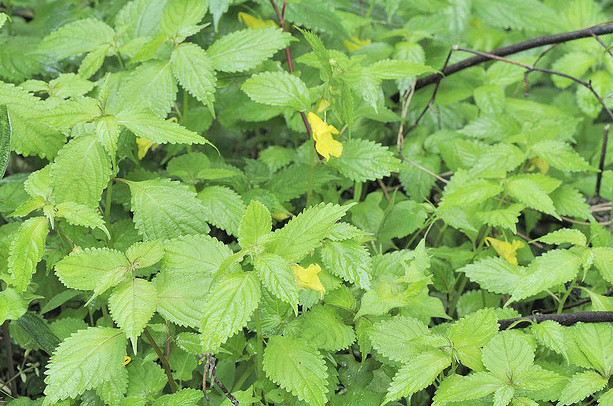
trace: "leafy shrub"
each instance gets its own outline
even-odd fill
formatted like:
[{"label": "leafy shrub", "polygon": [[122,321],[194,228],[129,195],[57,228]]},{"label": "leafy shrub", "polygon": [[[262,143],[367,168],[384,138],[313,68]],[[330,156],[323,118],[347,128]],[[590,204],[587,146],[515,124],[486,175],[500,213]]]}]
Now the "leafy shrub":
[{"label": "leafy shrub", "polygon": [[10,405],[325,405],[570,405],[613,405],[613,298],[613,241],[610,216],[613,181],[610,149],[606,147],[613,80],[612,25],[601,25],[552,48],[527,46],[510,61],[486,53],[471,69],[442,70],[477,49],[489,50],[541,36],[599,25],[613,9],[610,0],[343,1],[116,0],[103,2],[5,1],[0,18],[0,169],[9,168],[0,183],[0,322],[4,322],[0,390]]}]

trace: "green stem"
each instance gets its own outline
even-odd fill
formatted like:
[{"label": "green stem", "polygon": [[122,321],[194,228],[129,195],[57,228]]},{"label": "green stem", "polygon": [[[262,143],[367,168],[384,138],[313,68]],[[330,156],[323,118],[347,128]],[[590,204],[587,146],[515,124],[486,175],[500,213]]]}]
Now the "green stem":
[{"label": "green stem", "polygon": [[306,207],[310,206],[312,202],[314,173],[315,163],[316,165],[315,158],[315,146],[314,139],[310,149],[310,164],[308,184],[307,195]]},{"label": "green stem", "polygon": [[116,52],[116,56],[119,64],[122,70],[126,70],[125,64],[124,63],[119,53],[120,52]]},{"label": "green stem", "polygon": [[155,342],[153,338],[145,326],[144,334],[156,353],[162,364],[162,366],[167,376],[169,385],[172,393],[177,393],[177,386],[172,374],[169,363],[157,344]]},{"label": "green stem", "polygon": [[[264,343],[263,339],[261,322],[259,310],[256,310],[255,313],[254,318],[256,326],[256,341],[257,339],[256,346],[257,355],[256,360],[256,374],[258,380],[262,379],[263,375],[263,355],[264,349],[263,345]],[[261,390],[257,389],[258,396],[265,400],[263,397],[264,396]]]},{"label": "green stem", "polygon": [[561,314],[563,310],[566,301],[574,288],[575,284],[575,280],[573,280],[569,286],[565,294],[560,301],[558,305],[557,312],[555,313],[560,314]]},{"label": "green stem", "polygon": [[362,193],[363,183],[362,182],[358,182],[356,181],[354,185],[354,190],[353,199],[355,202],[359,202],[361,198]]},{"label": "green stem", "polygon": [[252,374],[252,369],[248,367],[247,367],[243,373],[239,378],[234,385],[232,389],[232,391],[240,391],[240,389],[249,376]]},{"label": "green stem", "polygon": [[73,241],[64,233],[59,223],[56,222],[55,227],[56,230],[60,236],[64,244],[68,250],[69,252],[73,250],[75,245]]},{"label": "green stem", "polygon": [[188,107],[189,99],[187,91],[184,90],[183,93],[183,104],[182,108],[183,108],[182,120],[183,126],[186,126],[188,111]]},{"label": "green stem", "polygon": [[[110,216],[112,201],[113,179],[110,179],[106,191],[105,202],[104,219],[106,226],[107,230],[111,233],[111,227]],[[109,247],[112,248],[112,234],[109,240]]]},{"label": "green stem", "polygon": [[469,280],[465,277],[464,273],[461,273],[459,277],[460,283],[450,304],[448,313],[452,318],[456,308],[459,299],[463,292],[468,281]]}]

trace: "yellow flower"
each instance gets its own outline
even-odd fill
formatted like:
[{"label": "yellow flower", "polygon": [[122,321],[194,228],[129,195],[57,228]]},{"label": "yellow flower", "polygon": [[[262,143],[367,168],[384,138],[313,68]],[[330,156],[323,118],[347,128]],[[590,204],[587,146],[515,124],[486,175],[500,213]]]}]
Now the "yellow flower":
[{"label": "yellow flower", "polygon": [[136,141],[138,149],[137,156],[139,160],[142,160],[145,156],[149,150],[149,149],[157,147],[158,145],[149,140],[141,137],[136,139]]},{"label": "yellow flower", "polygon": [[322,98],[318,101],[317,108],[317,112],[320,113],[324,112],[330,105],[329,101],[327,99],[323,98]]},{"label": "yellow flower", "polygon": [[537,157],[535,157],[530,161],[532,165],[538,169],[541,174],[545,174],[547,173],[550,166],[547,162]]},{"label": "yellow flower", "polygon": [[131,357],[127,356],[124,356],[124,363],[123,361],[122,365],[125,366],[131,362]]},{"label": "yellow flower", "polygon": [[511,264],[518,265],[517,256],[517,250],[524,247],[526,245],[521,241],[515,240],[510,243],[492,238],[487,236],[486,240],[486,244],[492,246],[500,257],[506,260]]},{"label": "yellow flower", "polygon": [[321,272],[321,267],[317,264],[311,264],[306,268],[296,265],[292,266],[292,271],[293,271],[298,289],[307,288],[320,292],[321,296],[325,293],[325,289],[322,284],[317,274]]},{"label": "yellow flower", "polygon": [[243,12],[239,12],[238,17],[239,21],[241,21],[249,28],[255,29],[262,28],[271,27],[275,27],[278,25],[274,21],[270,20],[262,20],[258,18]]},{"label": "yellow flower", "polygon": [[348,51],[352,53],[364,46],[368,45],[371,43],[371,39],[361,40],[355,36],[351,36],[351,41],[347,40],[343,41],[344,46],[346,47]]},{"label": "yellow flower", "polygon": [[314,139],[316,143],[316,151],[328,161],[329,161],[331,155],[339,158],[343,150],[343,145],[332,137],[332,134],[339,134],[338,130],[333,126],[327,124],[319,118],[316,114],[309,112],[308,117]]}]

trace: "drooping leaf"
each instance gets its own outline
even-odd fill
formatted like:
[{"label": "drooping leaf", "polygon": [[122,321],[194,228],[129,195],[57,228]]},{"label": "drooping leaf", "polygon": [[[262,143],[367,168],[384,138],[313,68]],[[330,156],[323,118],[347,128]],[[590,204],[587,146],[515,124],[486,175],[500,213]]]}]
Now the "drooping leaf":
[{"label": "drooping leaf", "polygon": [[327,164],[335,168],[345,176],[352,180],[359,182],[364,182],[368,180],[374,180],[389,176],[391,172],[398,172],[400,169],[400,162],[391,152],[388,148],[374,142],[367,140],[354,138],[343,142],[343,151],[340,157],[330,160]]},{"label": "drooping leaf", "polygon": [[343,323],[339,316],[333,307],[329,306],[317,306],[297,318],[288,328],[290,335],[299,337],[312,346],[318,349],[329,351],[339,351],[347,348],[355,341],[356,337],[352,327]]},{"label": "drooping leaf", "polygon": [[212,278],[212,276],[193,274],[181,274],[163,271],[152,280],[158,293],[157,310],[164,318],[179,325],[192,327],[196,328],[203,316],[203,309],[206,302],[204,293],[208,291]]},{"label": "drooping leaf", "polygon": [[10,284],[14,285],[19,292],[25,291],[33,275],[36,271],[36,266],[42,258],[46,238],[49,231],[49,222],[46,217],[33,217],[22,223],[18,230],[14,240],[11,244],[8,259],[8,269],[12,279]]},{"label": "drooping leaf", "polygon": [[211,105],[214,100],[214,95],[216,82],[216,78],[211,61],[206,52],[197,45],[189,43],[185,43],[179,45],[173,52],[171,56],[171,62],[173,74],[184,89],[197,99],[207,105]]},{"label": "drooping leaf", "polygon": [[422,322],[412,317],[399,316],[389,320],[380,322],[374,325],[371,331],[370,336],[373,347],[384,356],[390,360],[405,363],[410,362],[411,358],[423,351],[423,347],[420,342],[419,338],[430,333],[426,325]]},{"label": "drooping leaf", "polygon": [[38,51],[51,54],[58,59],[63,59],[76,54],[90,52],[99,48],[108,47],[113,41],[115,34],[114,30],[102,21],[95,19],[85,19],[69,23],[61,27],[44,38],[38,47]]},{"label": "drooping leaf", "polygon": [[607,379],[594,371],[584,371],[582,372],[578,372],[569,379],[568,383],[560,394],[559,403],[560,406],[577,404],[590,395],[604,388],[607,384]]},{"label": "drooping leaf", "polygon": [[10,119],[8,113],[7,107],[4,105],[0,105],[0,179],[2,179],[8,165],[10,155],[11,147],[11,126]]},{"label": "drooping leaf", "polygon": [[526,370],[533,364],[534,358],[534,350],[526,338],[512,331],[507,330],[499,333],[483,348],[482,359],[485,366],[492,374],[501,379],[505,379],[509,376],[515,376]]},{"label": "drooping leaf", "polygon": [[587,242],[587,239],[584,234],[580,231],[576,229],[567,229],[565,228],[549,233],[544,236],[538,238],[537,241],[543,242],[547,244],[553,244],[558,245],[566,243],[570,243],[581,247],[585,246]]},{"label": "drooping leaf", "polygon": [[283,301],[292,305],[296,312],[299,296],[294,276],[289,263],[282,257],[275,254],[263,253],[255,257],[254,268],[258,273],[259,278],[265,287],[275,296]]},{"label": "drooping leaf", "polygon": [[162,12],[160,26],[161,30],[170,36],[175,36],[184,37],[189,33],[193,33],[193,27],[197,25],[203,18],[207,10],[208,2],[196,0],[169,0],[166,4]]},{"label": "drooping leaf", "polygon": [[506,294],[512,292],[520,279],[527,274],[527,270],[523,267],[512,264],[501,258],[495,257],[490,257],[464,267],[456,272],[464,272],[469,279],[480,284],[482,288],[486,289],[492,292]]},{"label": "drooping leaf", "polygon": [[256,200],[252,200],[246,210],[241,220],[238,231],[238,241],[242,248],[255,249],[260,243],[264,235],[270,233],[272,226],[272,221],[270,213],[266,207]]},{"label": "drooping leaf", "polygon": [[206,221],[224,230],[229,234],[235,236],[238,234],[242,216],[246,209],[242,199],[238,194],[231,189],[223,186],[207,186],[198,193],[198,197],[205,209],[203,215]]},{"label": "drooping leaf", "polygon": [[321,251],[322,261],[330,272],[342,278],[347,281],[355,284],[364,289],[368,289],[370,285],[372,260],[366,248],[354,240],[347,240],[338,242],[330,241],[325,243]]},{"label": "drooping leaf", "polygon": [[296,76],[286,72],[264,72],[255,75],[245,81],[241,88],[253,101],[260,103],[274,106],[291,107],[299,111],[303,112],[310,108],[310,104],[308,98],[308,90],[305,83],[301,79]]}]

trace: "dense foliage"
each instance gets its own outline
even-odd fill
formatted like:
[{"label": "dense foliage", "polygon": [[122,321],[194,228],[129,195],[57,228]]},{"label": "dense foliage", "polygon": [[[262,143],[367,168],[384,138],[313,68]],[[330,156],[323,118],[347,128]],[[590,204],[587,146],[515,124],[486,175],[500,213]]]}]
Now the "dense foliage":
[{"label": "dense foliage", "polygon": [[439,73],[443,67],[471,56],[469,50],[486,51],[543,36],[605,24],[613,10],[609,0],[298,0],[285,2],[264,0],[8,0],[0,3],[0,173],[6,173],[0,182],[0,323],[4,322],[0,372],[0,394],[10,405],[181,406],[208,405],[497,405],[613,405],[613,324],[508,319],[539,313],[613,312],[613,239],[610,218],[613,181],[611,144],[603,146],[613,114],[613,56],[609,34],[528,49],[505,59],[489,60],[445,77],[439,84],[416,86],[416,79]]}]

